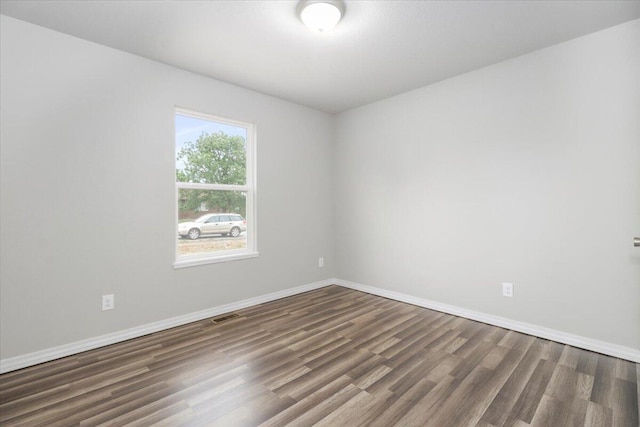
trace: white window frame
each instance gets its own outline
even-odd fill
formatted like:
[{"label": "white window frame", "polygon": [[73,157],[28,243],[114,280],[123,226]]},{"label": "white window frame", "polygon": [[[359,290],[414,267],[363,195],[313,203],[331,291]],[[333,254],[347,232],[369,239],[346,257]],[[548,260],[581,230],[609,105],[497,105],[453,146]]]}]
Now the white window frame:
[{"label": "white window frame", "polygon": [[[214,184],[186,183],[178,182],[175,178],[177,166],[177,160],[174,154],[175,207],[175,224],[174,237],[175,257],[174,268],[180,268],[257,257],[259,254],[257,250],[256,202],[256,124],[247,123],[198,112],[180,107],[175,107],[173,116],[174,120],[174,149],[175,147],[175,116],[180,115],[246,129],[246,185]],[[178,255],[179,189],[195,189],[233,191],[241,191],[246,193],[246,215],[247,229],[246,233],[247,245],[244,249],[211,252],[189,255]]]}]

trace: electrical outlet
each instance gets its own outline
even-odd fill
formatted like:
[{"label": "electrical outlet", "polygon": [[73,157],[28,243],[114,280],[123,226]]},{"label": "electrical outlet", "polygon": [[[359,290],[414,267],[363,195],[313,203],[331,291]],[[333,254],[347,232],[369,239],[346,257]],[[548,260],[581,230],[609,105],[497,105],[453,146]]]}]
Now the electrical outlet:
[{"label": "electrical outlet", "polygon": [[102,298],[102,311],[110,310],[114,309],[114,294],[110,294],[108,295],[103,295]]},{"label": "electrical outlet", "polygon": [[321,256],[318,260],[318,264],[319,268],[323,268],[324,266],[324,258],[322,257]]},{"label": "electrical outlet", "polygon": [[502,295],[505,297],[513,297],[514,295],[513,284],[511,283],[503,283],[502,286]]}]

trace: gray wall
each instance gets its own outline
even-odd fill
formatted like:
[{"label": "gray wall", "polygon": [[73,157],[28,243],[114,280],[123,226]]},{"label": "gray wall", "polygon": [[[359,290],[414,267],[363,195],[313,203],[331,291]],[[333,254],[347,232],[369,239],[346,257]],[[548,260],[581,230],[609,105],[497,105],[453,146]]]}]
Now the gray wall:
[{"label": "gray wall", "polygon": [[[629,23],[333,117],[312,110],[2,16],[0,42],[0,163],[0,358],[8,358],[333,277],[340,278],[640,349],[640,251],[631,247],[631,237],[640,234],[640,21]],[[173,109],[175,105],[258,124],[258,258],[240,261],[174,270],[174,234]],[[100,312],[100,295],[116,294],[116,310]],[[500,297],[501,282],[515,283],[515,299]],[[317,257],[324,255],[327,267],[318,270]]]},{"label": "gray wall", "polygon": [[[0,355],[3,359],[310,283],[333,276],[331,164],[334,120],[332,116],[2,16],[1,26],[1,166]],[[174,105],[257,124],[258,205],[258,258],[174,270],[175,223],[173,114]],[[115,293],[116,310],[102,313],[100,306],[101,294]],[[325,256],[325,269],[318,269],[319,256]]]},{"label": "gray wall", "polygon": [[[640,235],[640,21],[635,21],[555,46],[341,114],[337,119],[336,136],[336,245],[337,275],[342,279],[640,349],[640,249],[632,247],[632,237]],[[513,282],[516,296],[512,299],[501,297],[501,282]]]}]

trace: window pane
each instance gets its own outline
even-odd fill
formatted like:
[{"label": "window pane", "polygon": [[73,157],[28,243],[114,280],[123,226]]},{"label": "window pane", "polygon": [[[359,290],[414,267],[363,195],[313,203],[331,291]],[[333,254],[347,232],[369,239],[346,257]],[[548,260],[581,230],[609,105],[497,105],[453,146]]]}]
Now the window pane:
[{"label": "window pane", "polygon": [[183,115],[176,114],[176,182],[242,185],[246,185],[246,152],[247,128]]},{"label": "window pane", "polygon": [[[178,231],[179,237],[177,245],[178,251],[178,256],[212,253],[227,251],[243,250],[247,248],[246,199],[246,193],[237,191],[182,189],[178,190]],[[231,219],[228,214],[235,214]]]}]

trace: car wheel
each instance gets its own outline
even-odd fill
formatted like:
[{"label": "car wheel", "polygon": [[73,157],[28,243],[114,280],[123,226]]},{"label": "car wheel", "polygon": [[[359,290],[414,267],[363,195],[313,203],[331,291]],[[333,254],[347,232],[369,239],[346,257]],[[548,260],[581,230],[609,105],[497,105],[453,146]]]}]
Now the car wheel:
[{"label": "car wheel", "polygon": [[233,227],[230,233],[232,237],[237,237],[239,236],[241,231],[240,230],[238,227]]},{"label": "car wheel", "polygon": [[194,228],[189,231],[188,236],[191,240],[195,240],[199,238],[200,234],[200,230],[196,229],[198,228]]}]

